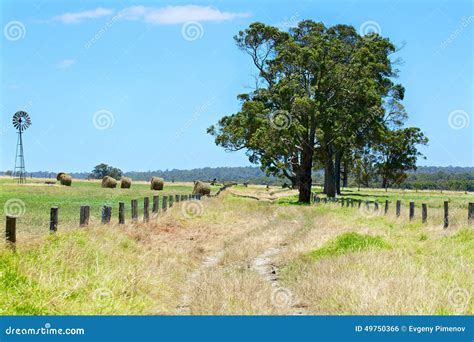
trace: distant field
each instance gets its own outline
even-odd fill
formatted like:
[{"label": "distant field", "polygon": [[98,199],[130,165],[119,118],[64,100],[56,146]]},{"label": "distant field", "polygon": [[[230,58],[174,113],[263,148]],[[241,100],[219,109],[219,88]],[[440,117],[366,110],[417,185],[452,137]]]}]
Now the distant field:
[{"label": "distant field", "polygon": [[[185,203],[179,203],[146,223],[118,226],[115,214],[112,224],[102,225],[99,220],[99,208],[108,200],[116,210],[116,202],[153,195],[147,184],[135,184],[132,190],[102,189],[97,182],[75,182],[71,188],[36,185],[13,185],[9,179],[2,179],[0,206],[13,197],[25,202],[26,213],[18,219],[18,240],[15,253],[0,243],[0,314],[172,314],[219,315],[372,314],[426,314],[445,315],[474,313],[474,227],[467,224],[467,203],[474,201],[473,196],[454,192],[383,191],[375,189],[346,189],[342,196],[382,201],[387,197],[391,202],[388,214],[365,208],[341,207],[340,203],[296,205],[296,191],[274,187],[237,185],[217,196],[196,202],[196,215],[183,215]],[[78,228],[79,204],[92,204],[96,216],[86,228]],[[57,234],[48,234],[49,208],[52,204],[60,206],[60,225]],[[190,193],[192,184],[174,183],[158,194]],[[450,200],[450,227],[442,228],[442,202]],[[419,206],[423,201],[429,205],[428,223],[421,223]],[[414,221],[409,221],[407,203],[412,200],[418,203]],[[401,198],[403,204],[401,217],[395,217],[394,201]]]},{"label": "distant field", "polygon": [[[152,191],[148,182],[133,182],[131,189],[120,189],[119,185],[114,189],[102,188],[100,182],[96,180],[74,180],[71,187],[62,186],[58,183],[54,185],[45,184],[45,181],[54,181],[54,179],[28,179],[26,184],[17,184],[11,177],[0,177],[0,208],[4,211],[6,202],[11,199],[19,200],[24,203],[24,215],[18,219],[18,232],[36,233],[47,232],[49,225],[49,213],[52,206],[59,206],[59,225],[64,227],[75,226],[79,221],[79,211],[81,205],[91,205],[91,221],[100,220],[102,206],[106,204],[113,206],[113,217],[117,215],[118,202],[125,201],[126,209],[126,219],[130,219],[130,202],[133,198],[138,200],[140,211],[143,207],[143,198],[147,196],[151,199],[153,195],[165,196],[177,194],[191,194],[193,189],[193,183],[167,182],[162,191]],[[217,191],[218,187],[213,187],[212,191]]]}]

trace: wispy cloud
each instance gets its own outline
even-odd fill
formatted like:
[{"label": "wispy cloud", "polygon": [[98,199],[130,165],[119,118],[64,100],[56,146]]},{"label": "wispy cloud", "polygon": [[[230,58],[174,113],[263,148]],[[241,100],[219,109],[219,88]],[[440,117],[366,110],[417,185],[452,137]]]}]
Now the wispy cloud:
[{"label": "wispy cloud", "polygon": [[61,61],[60,61],[57,65],[58,68],[63,70],[68,68],[75,64],[76,62],[76,60],[74,59],[65,59]]},{"label": "wispy cloud", "polygon": [[112,9],[102,8],[100,7],[95,9],[87,11],[75,12],[70,12],[59,15],[52,18],[53,21],[59,21],[65,24],[75,24],[87,19],[93,19],[111,15],[114,11]]},{"label": "wispy cloud", "polygon": [[209,6],[183,5],[181,6],[170,6],[158,8],[139,6],[134,6],[126,8],[119,13],[119,15],[122,19],[129,20],[140,20],[152,24],[182,24],[190,21],[207,22],[219,22],[232,20],[238,18],[250,17],[250,13],[246,12],[224,12]]}]

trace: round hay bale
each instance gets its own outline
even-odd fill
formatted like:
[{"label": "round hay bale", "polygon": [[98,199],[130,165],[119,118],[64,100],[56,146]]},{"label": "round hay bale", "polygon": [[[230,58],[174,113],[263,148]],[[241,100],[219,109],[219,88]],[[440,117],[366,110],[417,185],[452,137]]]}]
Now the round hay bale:
[{"label": "round hay bale", "polygon": [[62,174],[59,180],[61,185],[67,186],[71,186],[72,182],[72,177],[70,175],[63,173]]},{"label": "round hay bale", "polygon": [[104,188],[115,188],[117,185],[117,181],[113,178],[109,176],[105,176],[102,180],[102,182],[101,186]]},{"label": "round hay bale", "polygon": [[210,185],[211,184],[200,182],[202,181],[195,181],[194,184],[193,195],[199,194],[202,195],[210,195],[211,190]]},{"label": "round hay bale", "polygon": [[121,181],[120,187],[124,189],[129,189],[131,187],[132,179],[128,177],[123,177],[122,176]]},{"label": "round hay bale", "polygon": [[67,174],[64,172],[59,172],[56,177],[57,181],[60,181],[61,177],[61,176]]},{"label": "round hay bale", "polygon": [[163,190],[164,185],[164,181],[162,178],[156,177],[153,176],[151,179],[150,184],[151,182],[151,190]]}]

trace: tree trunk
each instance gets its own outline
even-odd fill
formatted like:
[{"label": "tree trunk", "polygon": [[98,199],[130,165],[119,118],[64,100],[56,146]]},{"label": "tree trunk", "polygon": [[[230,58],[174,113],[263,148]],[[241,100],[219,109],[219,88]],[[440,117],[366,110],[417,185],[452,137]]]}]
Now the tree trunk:
[{"label": "tree trunk", "polygon": [[382,188],[386,189],[387,187],[387,180],[384,176],[382,179]]},{"label": "tree trunk", "polygon": [[347,188],[348,186],[348,176],[349,172],[348,167],[348,163],[346,162],[344,162],[343,180],[343,188]]},{"label": "tree trunk", "polygon": [[328,188],[327,186],[329,181],[328,178],[328,173],[326,165],[325,164],[324,178],[324,182],[323,193],[326,194],[327,194],[327,188]]},{"label": "tree trunk", "polygon": [[313,150],[311,146],[307,146],[303,151],[301,158],[301,166],[299,174],[299,202],[304,203],[310,203],[311,201],[312,172]]},{"label": "tree trunk", "polygon": [[336,151],[335,156],[335,185],[337,194],[340,195],[341,193],[341,158],[342,154],[340,151]]},{"label": "tree trunk", "polygon": [[332,159],[333,158],[328,158],[325,163],[325,179],[327,184],[325,184],[326,188],[326,193],[328,197],[335,197],[336,195],[336,181],[334,163]]}]

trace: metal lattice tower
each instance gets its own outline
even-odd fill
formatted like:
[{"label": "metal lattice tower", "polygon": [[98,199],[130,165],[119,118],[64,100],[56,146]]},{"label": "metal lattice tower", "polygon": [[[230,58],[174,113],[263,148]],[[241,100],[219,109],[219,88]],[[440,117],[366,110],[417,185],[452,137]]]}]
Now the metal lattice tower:
[{"label": "metal lattice tower", "polygon": [[26,173],[24,157],[23,143],[22,134],[31,124],[31,119],[27,113],[23,111],[17,111],[13,116],[12,122],[14,127],[17,129],[18,137],[16,149],[15,161],[15,165],[12,176],[18,180],[18,183],[24,183],[26,177]]}]

